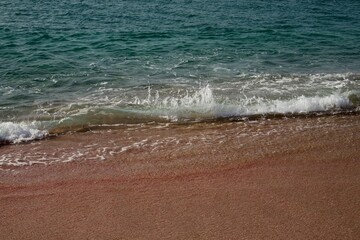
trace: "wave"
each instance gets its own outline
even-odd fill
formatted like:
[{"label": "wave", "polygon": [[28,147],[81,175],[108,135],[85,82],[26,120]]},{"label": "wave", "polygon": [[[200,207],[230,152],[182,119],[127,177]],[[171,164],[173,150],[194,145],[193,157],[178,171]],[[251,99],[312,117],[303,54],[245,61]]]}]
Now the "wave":
[{"label": "wave", "polygon": [[353,100],[357,98],[355,94],[351,94],[351,92],[343,93],[335,93],[323,96],[307,96],[303,95],[288,99],[269,99],[262,97],[252,97],[250,98],[245,95],[237,99],[230,99],[223,95],[221,99],[217,99],[209,84],[191,94],[187,93],[181,96],[169,96],[161,98],[158,91],[152,97],[150,89],[147,97],[142,100],[136,98],[132,104],[136,105],[148,107],[146,110],[142,110],[144,114],[155,114],[171,120],[177,121],[182,119],[205,118],[213,118],[236,117],[256,115],[277,114],[304,114],[314,112],[323,112],[334,111],[353,110],[357,107]]},{"label": "wave", "polygon": [[120,124],[137,124],[141,123],[166,122],[180,123],[206,121],[215,121],[219,119],[230,118],[242,119],[261,116],[280,115],[303,115],[317,113],[328,113],[360,112],[360,100],[359,93],[355,91],[349,91],[343,92],[336,90],[329,94],[290,96],[271,98],[271,96],[249,96],[241,92],[236,95],[236,89],[230,89],[233,94],[227,94],[228,90],[213,88],[209,84],[195,88],[176,89],[172,86],[168,90],[149,86],[141,91],[137,89],[129,96],[123,95],[112,98],[102,95],[88,97],[87,101],[80,102],[58,107],[54,109],[47,109],[43,107],[36,110],[37,116],[36,121],[30,122],[0,122],[0,143],[18,143],[43,138],[49,135],[62,133],[70,131],[82,131],[101,126],[114,126]]},{"label": "wave", "polygon": [[256,104],[241,108],[239,114],[243,113],[247,115],[258,114],[298,114],[316,112],[322,112],[353,109],[355,107],[347,95],[335,94],[325,96],[321,96],[307,97],[303,95],[293,99],[285,100],[275,100],[255,99]]},{"label": "wave", "polygon": [[[255,96],[249,97],[244,94],[225,93],[216,89],[216,91],[208,84],[197,89],[186,89],[174,91],[174,89],[167,91],[163,89],[155,90],[150,87],[147,88],[147,93],[137,91],[132,97],[124,96],[104,99],[103,94],[101,98],[91,98],[87,99],[87,103],[82,105],[71,106],[67,111],[71,113],[71,117],[66,116],[66,121],[61,121],[61,123],[68,122],[75,122],[79,125],[87,122],[94,125],[98,124],[125,123],[164,122],[162,121],[179,122],[198,121],[232,117],[248,117],[253,115],[290,114],[306,114],[316,112],[324,112],[329,113],[349,111],[359,111],[359,98],[357,94],[351,91],[343,92],[336,91],[329,94],[310,96],[303,95],[297,96],[287,96],[283,98],[272,98],[268,96],[264,97]],[[89,101],[99,103],[96,105],[88,104]],[[64,108],[60,111],[64,112]]]},{"label": "wave", "polygon": [[22,122],[18,123],[10,122],[0,122],[0,143],[18,143],[37,139],[41,139],[47,136],[49,131],[45,130],[41,130],[40,128],[40,124],[41,123],[33,121],[35,122]]}]

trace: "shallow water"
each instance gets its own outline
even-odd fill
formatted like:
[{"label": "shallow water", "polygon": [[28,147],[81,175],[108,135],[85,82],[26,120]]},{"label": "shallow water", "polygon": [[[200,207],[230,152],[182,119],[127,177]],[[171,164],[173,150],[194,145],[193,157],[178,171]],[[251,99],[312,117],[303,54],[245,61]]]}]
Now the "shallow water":
[{"label": "shallow water", "polygon": [[17,142],[45,137],[50,132],[72,129],[82,129],[92,126],[157,122],[187,122],[215,120],[219,118],[241,118],[255,115],[280,114],[306,114],[314,112],[358,112],[360,103],[360,3],[356,1],[285,1],[275,2],[232,0],[216,2],[202,0],[169,2],[165,1],[79,1],[45,2],[39,1],[13,1],[0,4],[0,141]]},{"label": "shallow water", "polygon": [[185,124],[161,123],[114,125],[91,130],[86,132],[60,135],[55,138],[23,144],[15,144],[0,147],[0,170],[15,171],[18,167],[36,165],[50,165],[70,162],[115,161],[121,169],[122,164],[135,168],[148,167],[156,171],[161,171],[162,167],[181,166],[185,168],[191,168],[193,164],[198,163],[209,166],[251,161],[288,158],[290,160],[295,158],[306,159],[307,155],[317,156],[316,151],[322,152],[320,158],[354,159],[358,157],[357,145],[359,142],[360,114],[344,116],[332,116],[272,119],[263,119],[243,121],[229,121]]}]

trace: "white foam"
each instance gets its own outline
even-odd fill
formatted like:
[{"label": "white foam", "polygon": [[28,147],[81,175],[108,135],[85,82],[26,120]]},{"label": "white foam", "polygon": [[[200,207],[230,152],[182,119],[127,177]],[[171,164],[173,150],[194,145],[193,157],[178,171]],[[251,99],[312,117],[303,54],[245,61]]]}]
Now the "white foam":
[{"label": "white foam", "polygon": [[48,135],[48,131],[46,130],[42,130],[38,129],[39,127],[39,123],[37,122],[22,122],[18,123],[8,122],[0,122],[0,141],[4,141],[13,143],[17,143],[25,141],[28,141],[36,139],[41,139]]},{"label": "white foam", "polygon": [[335,93],[323,96],[300,96],[288,99],[271,99],[259,97],[248,97],[244,95],[235,99],[218,100],[209,85],[207,85],[192,93],[179,94],[176,96],[167,96],[161,99],[158,92],[152,97],[150,88],[147,98],[143,100],[138,99],[133,103],[152,107],[153,114],[157,114],[169,120],[176,121],[180,118],[204,118],[208,118],[255,115],[262,114],[285,114],[289,113],[296,114],[348,109],[354,107],[349,98],[350,93]]},{"label": "white foam", "polygon": [[244,106],[240,106],[239,113],[240,114],[252,115],[257,114],[278,113],[282,114],[291,113],[305,113],[327,111],[351,108],[352,104],[347,95],[335,94],[325,96],[315,96],[311,97],[301,96],[291,99],[287,100],[267,100],[259,98],[255,104],[244,104]]},{"label": "white foam", "polygon": [[146,98],[142,99],[136,96],[135,95],[134,99],[130,104],[139,105],[144,105],[162,107],[170,107],[174,106],[176,107],[180,105],[185,106],[202,105],[210,103],[214,100],[212,91],[209,85],[205,85],[207,86],[202,87],[197,90],[193,91],[193,94],[190,94],[189,90],[182,90],[184,91],[178,90],[175,96],[166,96],[165,98],[161,99],[158,91],[155,91],[155,94],[152,94],[152,90],[151,87],[148,87],[147,94]]},{"label": "white foam", "polygon": [[351,73],[346,74],[293,74],[289,75],[253,74],[244,74],[233,80],[225,79],[218,79],[210,84],[195,87],[193,82],[187,83],[174,81],[170,84],[154,84],[147,87],[139,86],[124,88],[116,88],[111,84],[99,83],[98,87],[84,96],[80,96],[75,102],[66,102],[62,104],[46,105],[33,114],[47,117],[51,115],[54,121],[58,119],[58,124],[68,125],[75,124],[81,124],[93,126],[110,124],[155,121],[181,121],[211,119],[221,117],[237,117],[261,114],[269,114],[304,113],[321,111],[344,110],[351,108],[356,111],[360,111],[358,100],[350,102],[349,95],[359,96],[359,75]]}]

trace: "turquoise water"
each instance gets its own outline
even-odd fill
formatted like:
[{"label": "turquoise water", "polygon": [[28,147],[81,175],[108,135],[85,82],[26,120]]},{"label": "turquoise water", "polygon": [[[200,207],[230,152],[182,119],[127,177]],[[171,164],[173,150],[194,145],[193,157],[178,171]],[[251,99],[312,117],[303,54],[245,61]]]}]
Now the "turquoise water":
[{"label": "turquoise water", "polygon": [[60,1],[14,1],[0,2],[0,138],[6,140],[27,139],[42,136],[53,129],[72,126],[147,122],[154,121],[198,121],[223,117],[239,117],[262,114],[359,111],[360,81],[360,1],[355,0],[333,1],[281,1],[239,0],[209,1],[202,0],[186,1],[137,0],[127,1],[114,0],[98,1],[93,0],[81,1],[68,0]]}]

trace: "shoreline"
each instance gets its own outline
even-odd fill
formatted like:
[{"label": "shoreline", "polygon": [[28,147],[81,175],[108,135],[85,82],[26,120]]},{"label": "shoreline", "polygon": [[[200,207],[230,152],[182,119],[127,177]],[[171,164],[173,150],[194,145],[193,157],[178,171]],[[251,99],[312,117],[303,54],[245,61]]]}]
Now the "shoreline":
[{"label": "shoreline", "polygon": [[[12,158],[16,152],[23,158],[24,165],[1,165],[0,178],[0,239],[197,239],[358,239],[360,235],[359,227],[360,217],[360,168],[358,147],[360,142],[360,115],[278,120],[266,120],[254,123],[242,122],[199,124],[161,128],[144,127],[124,130],[107,130],[63,135],[56,138],[25,144],[0,146],[0,156]],[[46,161],[63,156],[65,150],[69,153],[78,153],[78,158],[66,163],[61,161],[46,165],[39,160],[44,157]],[[104,160],[88,159],[103,151]],[[39,158],[31,166],[31,156]]]}]

